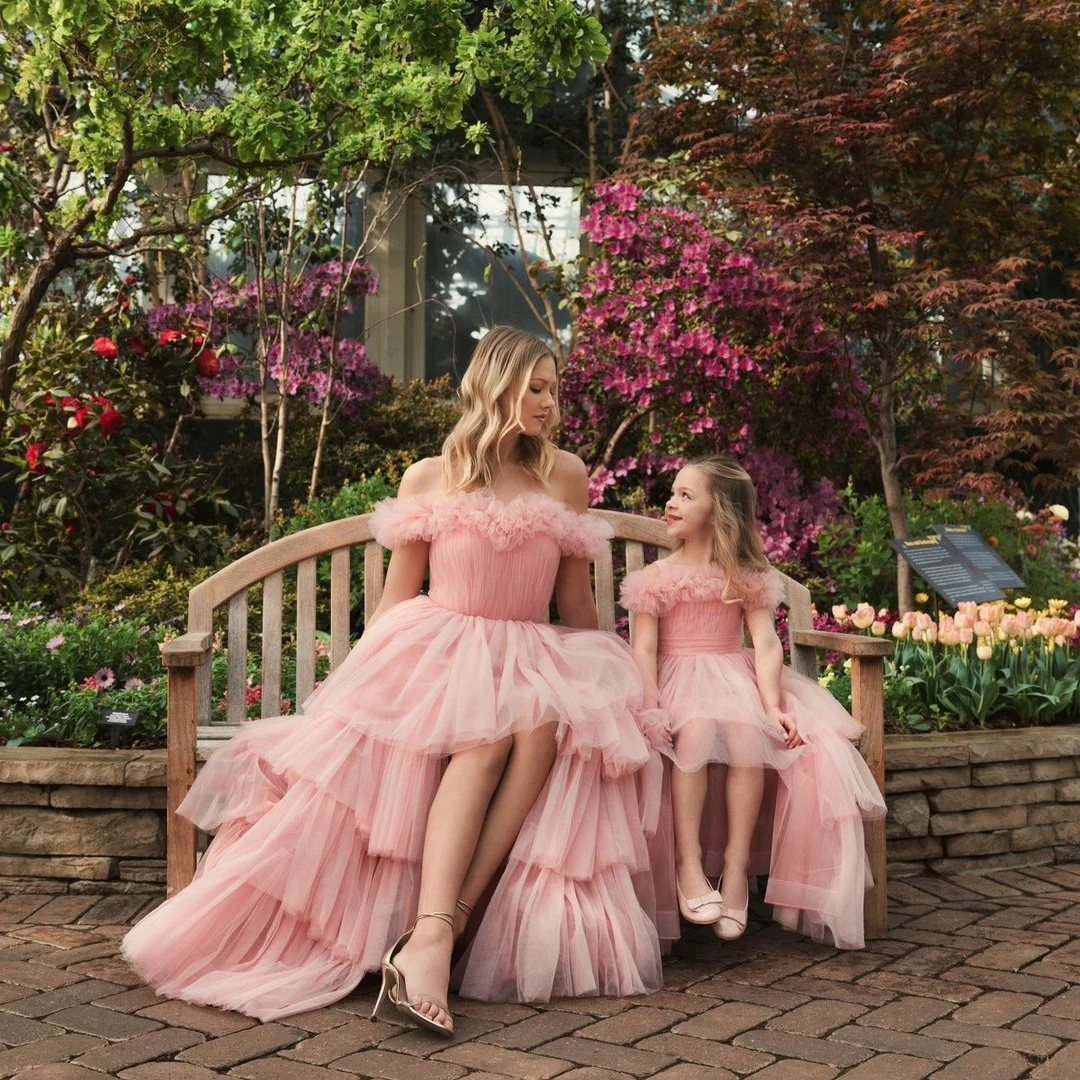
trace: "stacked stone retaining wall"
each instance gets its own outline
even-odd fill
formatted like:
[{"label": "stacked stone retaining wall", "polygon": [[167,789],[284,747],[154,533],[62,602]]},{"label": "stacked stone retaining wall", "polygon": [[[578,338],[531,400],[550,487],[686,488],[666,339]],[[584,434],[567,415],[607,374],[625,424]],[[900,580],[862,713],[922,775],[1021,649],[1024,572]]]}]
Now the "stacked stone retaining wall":
[{"label": "stacked stone retaining wall", "polygon": [[165,844],[166,768],[164,751],[83,750],[34,747],[0,747],[0,889],[7,891],[143,892],[160,891],[165,879]]},{"label": "stacked stone retaining wall", "polygon": [[1080,726],[908,736],[886,738],[887,854],[890,877],[926,873],[955,874],[1074,860],[1080,855]]}]

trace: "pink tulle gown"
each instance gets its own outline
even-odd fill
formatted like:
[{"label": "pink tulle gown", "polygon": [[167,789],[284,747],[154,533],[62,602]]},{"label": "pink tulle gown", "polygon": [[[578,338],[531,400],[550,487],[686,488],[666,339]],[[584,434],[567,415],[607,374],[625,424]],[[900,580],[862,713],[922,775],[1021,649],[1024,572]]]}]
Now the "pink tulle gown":
[{"label": "pink tulle gown", "polygon": [[384,546],[430,540],[430,592],[388,609],[306,704],[303,716],[257,721],[211,757],[179,810],[202,829],[217,832],[193,883],[141,921],[124,939],[123,955],[163,995],[239,1011],[266,1020],[323,1006],[348,994],[416,915],[422,848],[428,813],[448,755],[553,721],[557,725],[558,755],[549,779],[527,818],[456,976],[463,997],[530,1002],[555,996],[639,994],[662,982],[646,832],[657,825],[663,767],[641,731],[653,719],[630,648],[613,634],[556,627],[545,621],[561,557],[592,557],[606,541],[607,527],[540,493],[502,502],[487,493],[385,500],[376,508],[372,530]]},{"label": "pink tulle gown", "polygon": [[786,666],[782,674],[782,707],[793,715],[806,745],[788,750],[781,728],[766,717],[756,682],[753,650],[742,647],[743,611],[756,607],[775,608],[784,593],[776,571],[754,575],[727,594],[739,599],[725,603],[725,578],[717,567],[683,567],[665,560],[626,576],[620,597],[626,609],[658,616],[657,674],[662,704],[670,713],[676,764],[686,772],[713,765],[702,831],[706,873],[716,876],[722,871],[725,833],[722,765],[763,766],[766,770],[766,791],[752,847],[750,873],[769,875],[765,900],[773,905],[773,917],[782,925],[844,948],[863,947],[863,891],[872,883],[865,854],[863,820],[885,815],[885,803],[869,770],[853,745],[863,729],[827,690]]}]

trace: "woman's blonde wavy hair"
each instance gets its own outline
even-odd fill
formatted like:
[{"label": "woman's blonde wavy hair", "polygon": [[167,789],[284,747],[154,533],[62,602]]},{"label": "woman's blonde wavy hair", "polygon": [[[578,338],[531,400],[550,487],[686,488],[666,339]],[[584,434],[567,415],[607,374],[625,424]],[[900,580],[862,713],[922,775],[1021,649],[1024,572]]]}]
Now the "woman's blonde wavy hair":
[{"label": "woman's blonde wavy hair", "polygon": [[[717,455],[688,463],[705,475],[712,504],[712,558],[722,571],[729,587],[739,591],[747,574],[767,571],[770,567],[759,532],[757,495],[751,477],[735,459],[727,455]],[[730,600],[725,587],[724,600]]]},{"label": "woman's blonde wavy hair", "polygon": [[535,336],[508,326],[497,326],[487,332],[476,347],[460,387],[461,415],[442,447],[444,482],[447,492],[474,490],[493,487],[498,471],[498,445],[504,437],[517,431],[516,460],[539,482],[546,480],[554,465],[556,453],[551,437],[560,420],[557,400],[540,434],[536,437],[524,434],[520,417],[522,405],[534,366],[545,358],[554,359],[551,349]]}]

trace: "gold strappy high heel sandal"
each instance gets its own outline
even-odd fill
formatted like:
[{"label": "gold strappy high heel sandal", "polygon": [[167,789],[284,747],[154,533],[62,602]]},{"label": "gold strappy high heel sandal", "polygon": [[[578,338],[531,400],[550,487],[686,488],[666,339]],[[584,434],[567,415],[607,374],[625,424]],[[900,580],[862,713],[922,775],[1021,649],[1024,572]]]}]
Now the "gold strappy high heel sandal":
[{"label": "gold strappy high heel sandal", "polygon": [[[412,928],[400,937],[386,953],[381,963],[382,981],[378,997],[372,1012],[372,1019],[394,1020],[403,1017],[413,1024],[446,1038],[453,1037],[454,1029],[443,1025],[421,1013],[411,1004],[404,976],[394,964],[392,959],[411,938],[418,922],[425,918],[436,918],[447,923],[454,931],[454,915],[446,912],[419,913]],[[449,1015],[449,1010],[444,1007],[440,1008]]]},{"label": "gold strappy high heel sandal", "polygon": [[466,925],[471,917],[473,912],[473,907],[460,898],[455,901],[455,906],[466,915]]}]

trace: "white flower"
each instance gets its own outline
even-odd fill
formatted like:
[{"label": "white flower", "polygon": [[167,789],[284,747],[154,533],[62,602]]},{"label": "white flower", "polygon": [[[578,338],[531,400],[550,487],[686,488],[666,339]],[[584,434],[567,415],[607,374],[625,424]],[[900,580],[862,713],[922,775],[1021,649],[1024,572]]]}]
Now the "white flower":
[{"label": "white flower", "polygon": [[1063,522],[1069,520],[1069,512],[1068,508],[1060,504],[1053,504],[1048,507],[1050,513]]},{"label": "white flower", "polygon": [[1025,522],[1033,520],[1033,515],[1030,511],[1023,509],[1016,511],[1016,518],[1021,521]]}]

